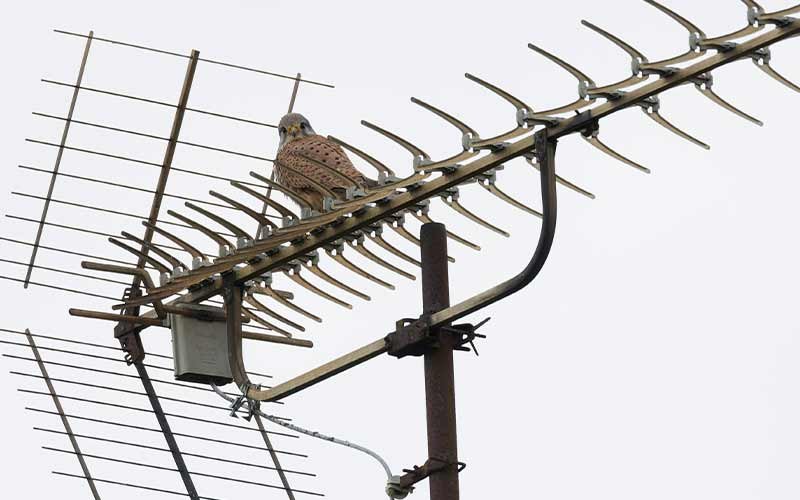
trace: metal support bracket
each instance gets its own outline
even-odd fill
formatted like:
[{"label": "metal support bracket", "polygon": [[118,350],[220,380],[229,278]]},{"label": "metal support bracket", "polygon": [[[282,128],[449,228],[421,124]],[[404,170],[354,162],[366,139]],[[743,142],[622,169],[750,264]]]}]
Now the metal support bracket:
[{"label": "metal support bracket", "polygon": [[476,330],[487,322],[488,318],[476,325],[470,324],[463,324],[439,327],[435,329],[431,328],[430,316],[426,315],[418,319],[402,319],[396,322],[396,331],[385,337],[388,347],[388,354],[399,359],[408,356],[422,356],[438,347],[441,337],[445,335],[452,336],[453,350],[470,351],[466,344],[470,344],[473,351],[477,353],[473,343],[476,338],[485,338],[485,335],[478,334]]},{"label": "metal support bracket", "polygon": [[414,491],[414,485],[426,479],[430,476],[447,468],[447,467],[456,466],[459,473],[466,468],[466,464],[460,461],[453,463],[435,458],[430,458],[421,466],[415,466],[411,469],[403,469],[404,475],[396,478],[396,480],[392,481],[387,488],[391,488],[393,492],[397,493],[406,494],[403,496],[392,496],[392,498],[401,498]]}]

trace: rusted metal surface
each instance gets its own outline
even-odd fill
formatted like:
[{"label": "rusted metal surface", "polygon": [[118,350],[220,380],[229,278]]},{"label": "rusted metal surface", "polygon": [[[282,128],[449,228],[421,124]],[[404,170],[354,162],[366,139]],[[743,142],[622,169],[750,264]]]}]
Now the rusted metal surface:
[{"label": "rusted metal surface", "polygon": [[[429,460],[444,464],[442,468],[432,473],[429,478],[431,500],[458,500],[459,492],[456,411],[453,349],[455,345],[451,335],[441,335],[439,330],[433,329],[431,333],[438,341],[424,356],[426,413]],[[422,295],[423,315],[427,316],[438,312],[450,306],[446,230],[443,224],[424,224],[421,229]]]}]

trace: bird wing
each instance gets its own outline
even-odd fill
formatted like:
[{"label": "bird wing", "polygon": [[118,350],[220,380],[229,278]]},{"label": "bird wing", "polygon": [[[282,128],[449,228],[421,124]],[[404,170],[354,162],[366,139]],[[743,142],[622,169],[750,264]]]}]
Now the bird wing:
[{"label": "bird wing", "polygon": [[[289,142],[282,147],[277,156],[276,173],[279,182],[293,189],[314,188],[303,176],[291,174],[296,171],[330,189],[335,188],[347,188],[352,186],[351,180],[361,187],[366,187],[367,181],[364,175],[356,169],[342,148],[325,137],[317,135],[312,135]],[[338,176],[335,171],[343,175]]]}]

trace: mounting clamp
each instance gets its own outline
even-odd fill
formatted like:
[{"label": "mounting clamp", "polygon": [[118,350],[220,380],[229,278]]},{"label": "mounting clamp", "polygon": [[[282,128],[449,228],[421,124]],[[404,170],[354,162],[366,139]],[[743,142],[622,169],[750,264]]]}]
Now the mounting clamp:
[{"label": "mounting clamp", "polygon": [[394,476],[391,481],[387,484],[386,491],[389,496],[394,499],[400,499],[404,498],[414,490],[414,485],[434,474],[452,466],[457,466],[459,473],[466,468],[465,462],[450,462],[435,458],[430,458],[421,466],[415,466],[411,469],[403,469],[404,476]]},{"label": "mounting clamp", "polygon": [[[396,324],[396,331],[386,336],[386,341],[388,345],[388,354],[398,358],[409,356],[422,356],[429,352],[437,347],[442,336],[450,336],[455,350],[462,351],[473,351],[477,354],[474,344],[475,338],[485,338],[485,336],[475,332],[490,319],[488,318],[475,325],[471,324],[464,324],[445,326],[432,330],[430,326],[431,322],[429,316],[424,316],[418,319],[401,319]],[[472,349],[468,348],[465,344],[470,344]]]}]

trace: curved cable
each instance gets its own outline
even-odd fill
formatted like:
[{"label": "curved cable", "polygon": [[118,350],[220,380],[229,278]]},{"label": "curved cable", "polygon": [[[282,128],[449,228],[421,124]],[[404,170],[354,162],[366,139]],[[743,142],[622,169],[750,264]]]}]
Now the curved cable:
[{"label": "curved cable", "polygon": [[[314,431],[309,430],[287,422],[277,417],[263,413],[258,407],[258,405],[251,405],[250,401],[245,401],[250,411],[271,422],[299,433],[327,441],[353,449],[360,451],[370,456],[380,463],[386,473],[389,483],[396,479],[387,463],[379,454],[369,449],[351,442],[343,440]],[[215,393],[227,401],[233,404],[238,404],[238,399],[224,393],[219,387],[214,384],[210,384]]]}]

